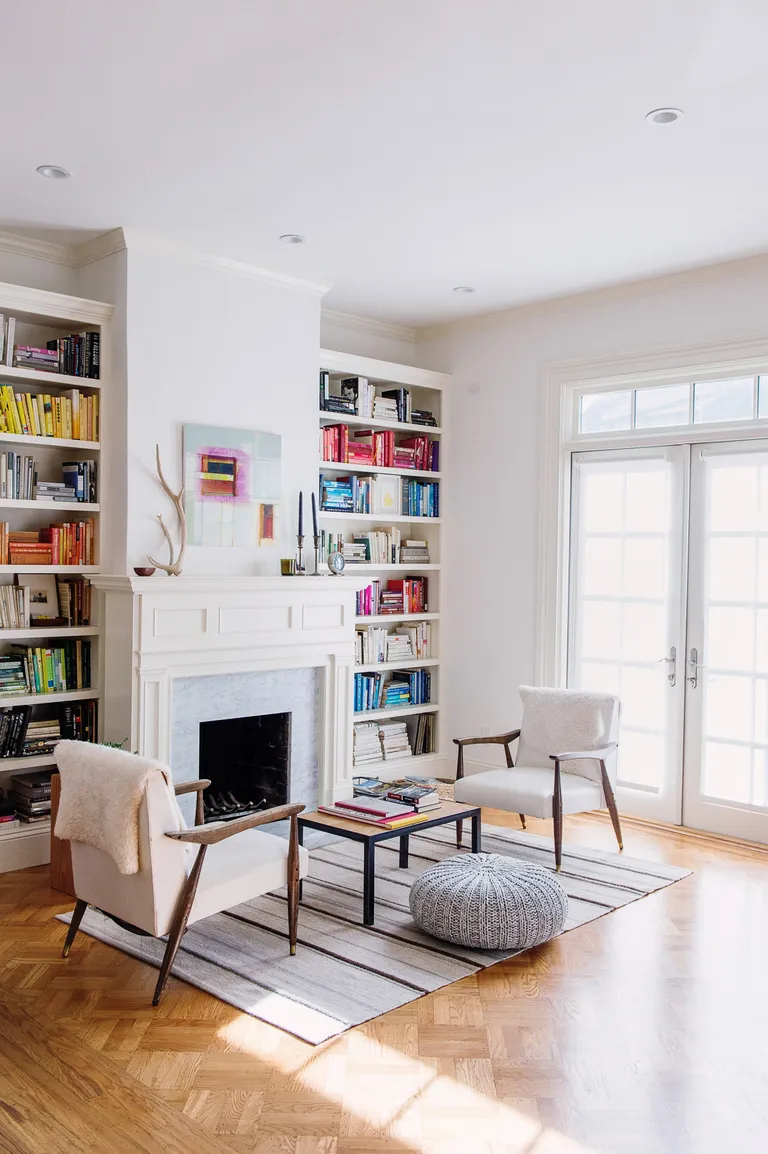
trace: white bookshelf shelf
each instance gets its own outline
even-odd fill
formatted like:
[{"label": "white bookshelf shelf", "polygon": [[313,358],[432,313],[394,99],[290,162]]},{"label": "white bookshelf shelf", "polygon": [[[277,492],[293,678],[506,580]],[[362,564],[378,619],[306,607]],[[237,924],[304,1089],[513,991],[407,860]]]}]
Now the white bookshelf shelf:
[{"label": "white bookshelf shelf", "polygon": [[[362,376],[375,386],[377,395],[394,388],[409,389],[412,408],[433,413],[437,426],[371,418],[320,410],[318,417],[320,429],[332,425],[347,425],[351,430],[392,431],[399,438],[423,437],[440,440],[448,425],[446,404],[452,379],[445,374],[335,351],[321,350],[319,368],[330,374],[331,392],[339,392],[340,379]],[[399,527],[403,546],[408,537],[428,540],[430,562],[408,564],[403,562],[348,562],[343,577],[360,587],[379,577],[384,588],[388,578],[425,576],[429,581],[429,596],[433,604],[439,605],[443,538],[443,518],[397,513],[364,513],[318,509],[319,522],[325,533],[350,541],[361,534],[390,526]],[[437,702],[421,705],[408,705],[350,713],[350,724],[400,718],[414,718],[414,723],[408,725],[412,744],[416,735],[416,719],[423,714],[434,714],[432,752],[351,767],[351,774],[374,774],[384,777],[410,772],[427,772],[441,762],[440,712]],[[372,463],[318,460],[318,471],[332,481],[337,476],[386,476],[422,482],[442,482],[446,475],[441,447],[438,471],[377,466]],[[432,693],[436,695],[438,673],[441,663],[441,629],[433,630],[429,658],[413,658],[392,662],[367,662],[354,666],[354,674],[389,674],[394,671],[427,669],[433,672]],[[372,626],[397,626],[408,623],[439,622],[439,612],[356,615],[355,629],[359,630]],[[318,457],[330,450],[321,435]]]},{"label": "white bookshelf shelf", "polygon": [[[15,317],[15,343],[35,345],[86,329],[99,331],[102,370],[108,364],[109,326],[113,311],[112,304],[0,282],[0,310],[7,324]],[[98,618],[89,626],[41,626],[0,629],[0,642],[48,646],[64,639],[90,638],[93,688],[46,693],[0,694],[0,709],[9,710],[19,706],[51,707],[100,699],[102,662]],[[55,479],[63,461],[99,456],[102,467],[102,444],[96,440],[0,431],[0,452],[15,451],[35,457],[41,477]],[[10,523],[11,530],[37,528],[59,520],[73,521],[93,516],[97,523],[103,510],[99,502],[0,499],[0,519]],[[60,398],[73,388],[90,398],[101,398],[110,386],[109,381],[44,371],[37,368],[0,365],[0,384],[5,383],[15,391]],[[50,861],[50,821],[41,821],[0,835],[0,871],[23,869]],[[99,565],[0,564],[0,580],[28,574],[68,575],[88,577],[99,572]],[[38,755],[30,757],[0,758],[0,774],[5,782],[11,773],[55,766],[54,755]]]},{"label": "white bookshelf shelf", "polygon": [[437,703],[429,703],[420,705],[410,705],[355,712],[353,716],[355,721],[363,721],[380,720],[393,717],[414,716],[425,713],[436,712],[439,707]]},{"label": "white bookshelf shelf", "polygon": [[341,577],[351,577],[358,572],[363,573],[392,572],[407,573],[412,571],[439,572],[441,567],[435,563],[389,563],[363,562],[348,562]]},{"label": "white bookshelf shelf", "polygon": [[50,511],[54,510],[61,511],[96,512],[100,512],[100,504],[87,502],[67,501],[24,500],[7,498],[0,498],[0,508],[7,509],[34,509]]},{"label": "white bookshelf shelf", "polygon": [[343,424],[351,427],[368,428],[376,430],[390,430],[412,436],[418,436],[439,437],[444,432],[441,426],[436,427],[410,423],[359,417],[351,414],[332,413],[321,409],[319,416],[321,426]]},{"label": "white bookshelf shelf", "polygon": [[99,566],[55,565],[48,564],[32,565],[8,565],[0,565],[0,574],[17,573],[45,573],[83,575],[95,574],[99,572]]},{"label": "white bookshelf shelf", "polygon": [[23,757],[9,758],[0,758],[0,774],[10,772],[21,772],[55,765],[55,753],[47,755],[39,755]]},{"label": "white bookshelf shelf", "polygon": [[49,837],[51,829],[51,822],[50,817],[38,822],[30,823],[20,823],[19,827],[6,834],[0,833],[0,853],[4,845],[12,840],[21,839],[35,835]]},{"label": "white bookshelf shelf", "polygon": [[42,627],[10,629],[0,629],[0,641],[16,641],[27,640],[31,641],[44,640],[52,640],[71,637],[89,637],[98,636],[99,628],[95,626],[54,626],[49,628]]},{"label": "white bookshelf shelf", "polygon": [[84,690],[61,691],[20,695],[6,694],[0,694],[0,708],[6,708],[16,705],[39,705],[63,703],[98,699],[100,695],[96,689],[82,689]]},{"label": "white bookshelf shelf", "polygon": [[74,387],[81,389],[100,390],[102,386],[100,379],[89,378],[20,367],[13,367],[5,365],[0,365],[0,383],[13,380],[26,383],[44,385],[56,389],[70,389]]},{"label": "white bookshelf shelf", "polygon": [[318,519],[343,521],[368,522],[379,524],[410,524],[417,523],[435,525],[440,525],[441,517],[431,517],[403,515],[361,513],[328,511],[318,510]]},{"label": "white bookshelf shelf", "polygon": [[354,673],[384,672],[405,669],[413,669],[434,667],[440,664],[439,659],[435,658],[406,658],[404,661],[371,663],[354,666]]},{"label": "white bookshelf shelf", "polygon": [[397,476],[401,477],[434,480],[440,480],[442,475],[440,471],[418,470],[414,469],[385,467],[375,465],[358,463],[350,464],[322,461],[320,467],[322,472],[339,472],[343,474],[350,473],[367,475],[380,474]]},{"label": "white bookshelf shelf", "polygon": [[390,622],[405,622],[432,621],[439,620],[441,614],[433,612],[418,613],[386,614],[365,616],[365,615],[356,616],[355,621],[356,625],[369,624],[380,624]]},{"label": "white bookshelf shelf", "polygon": [[92,452],[100,451],[101,443],[60,437],[38,436],[5,432],[0,432],[0,444],[39,446],[67,449],[74,449]]}]

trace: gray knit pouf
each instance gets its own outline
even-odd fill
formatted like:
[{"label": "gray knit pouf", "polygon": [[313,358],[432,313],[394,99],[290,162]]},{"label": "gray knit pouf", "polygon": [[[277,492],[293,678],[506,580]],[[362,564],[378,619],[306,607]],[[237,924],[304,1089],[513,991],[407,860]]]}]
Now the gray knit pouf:
[{"label": "gray knit pouf", "polygon": [[456,944],[491,950],[526,949],[548,940],[563,929],[568,906],[567,894],[553,873],[539,866],[497,854],[481,853],[457,855],[432,866],[417,878],[410,891],[410,910],[417,925],[431,935]]}]

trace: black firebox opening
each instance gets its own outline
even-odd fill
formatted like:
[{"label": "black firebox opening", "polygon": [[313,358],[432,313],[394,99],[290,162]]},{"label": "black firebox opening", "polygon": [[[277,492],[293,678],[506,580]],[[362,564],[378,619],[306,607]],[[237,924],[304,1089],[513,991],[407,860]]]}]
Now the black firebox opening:
[{"label": "black firebox opening", "polygon": [[256,811],[284,804],[289,800],[291,713],[276,713],[257,716],[202,722],[199,727],[199,777],[210,779],[211,785],[204,792],[205,821],[233,820]]}]

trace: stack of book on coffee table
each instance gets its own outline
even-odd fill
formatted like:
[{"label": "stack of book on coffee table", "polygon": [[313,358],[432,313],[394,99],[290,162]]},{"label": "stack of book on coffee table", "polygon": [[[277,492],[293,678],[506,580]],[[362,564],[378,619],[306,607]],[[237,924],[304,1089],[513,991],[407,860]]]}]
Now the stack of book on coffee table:
[{"label": "stack of book on coffee table", "polygon": [[393,829],[420,821],[427,814],[440,808],[440,801],[436,790],[429,785],[420,785],[407,781],[385,783],[375,779],[357,779],[355,785],[355,796],[318,807],[319,811],[333,816],[375,825],[388,829]]}]

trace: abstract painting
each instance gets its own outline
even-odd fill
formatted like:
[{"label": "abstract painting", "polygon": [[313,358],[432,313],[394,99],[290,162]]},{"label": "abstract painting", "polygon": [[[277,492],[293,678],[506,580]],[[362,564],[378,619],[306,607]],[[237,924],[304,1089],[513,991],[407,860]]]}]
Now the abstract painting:
[{"label": "abstract painting", "polygon": [[274,544],[281,491],[281,436],[272,433],[206,425],[186,424],[184,430],[185,507],[190,545],[242,547]]}]

